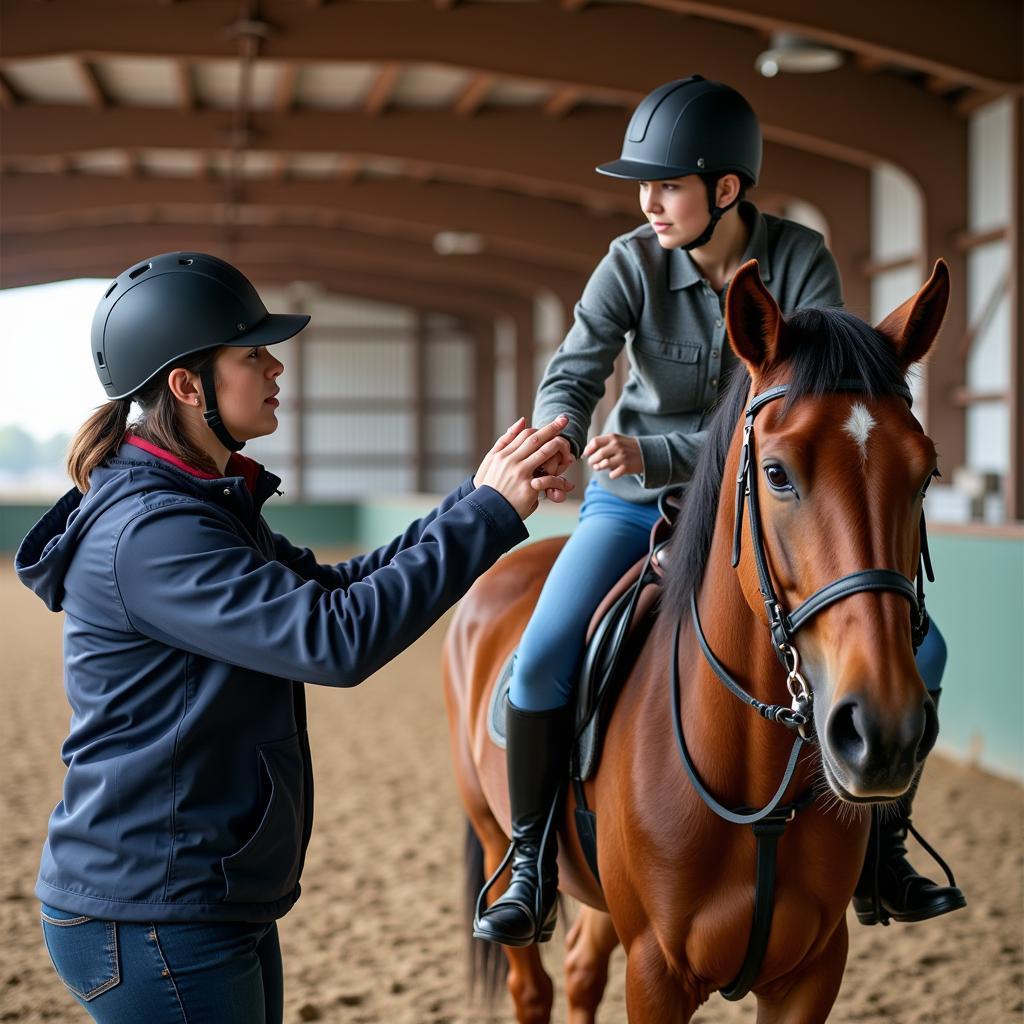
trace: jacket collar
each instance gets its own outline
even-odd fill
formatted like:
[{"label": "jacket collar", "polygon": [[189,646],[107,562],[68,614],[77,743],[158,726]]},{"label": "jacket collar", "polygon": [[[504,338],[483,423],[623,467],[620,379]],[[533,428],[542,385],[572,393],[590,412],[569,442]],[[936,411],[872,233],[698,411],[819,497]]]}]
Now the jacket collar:
[{"label": "jacket collar", "polygon": [[250,493],[254,493],[257,482],[264,471],[260,464],[236,452],[230,455],[223,476],[211,473],[189,464],[170,452],[129,432],[124,436],[124,443],[139,449],[189,475],[204,480],[215,480],[233,477],[241,477]]},{"label": "jacket collar", "polygon": [[[751,259],[757,259],[761,278],[765,283],[771,279],[771,269],[767,241],[767,230],[765,218],[752,203],[743,200],[737,210],[751,231],[747,246],[741,261],[741,265]],[[703,275],[689,253],[680,248],[675,248],[669,251],[669,286],[671,290],[678,290],[698,284],[703,280]]]}]

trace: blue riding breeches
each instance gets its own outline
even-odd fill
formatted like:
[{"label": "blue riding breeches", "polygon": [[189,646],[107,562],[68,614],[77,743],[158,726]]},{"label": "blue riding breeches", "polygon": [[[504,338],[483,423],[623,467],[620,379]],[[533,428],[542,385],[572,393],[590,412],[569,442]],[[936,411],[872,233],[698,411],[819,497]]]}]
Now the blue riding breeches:
[{"label": "blue riding breeches", "polygon": [[[509,694],[510,703],[523,711],[546,711],[569,704],[583,657],[587,628],[596,608],[619,578],[648,550],[650,531],[659,515],[656,503],[642,505],[614,496],[592,479],[586,490],[580,511],[579,523],[550,570],[536,607],[522,637],[515,659]],[[917,665],[929,693],[939,689],[946,660],[946,645],[934,621],[917,655]]]},{"label": "blue riding breeches", "polygon": [[587,628],[592,615],[609,590],[648,549],[650,531],[659,516],[657,505],[632,503],[609,493],[593,479],[586,489],[577,527],[559,554],[545,582],[538,603],[522,637],[516,657],[509,695],[512,704],[524,711],[542,711],[564,706],[570,701],[583,654]]}]

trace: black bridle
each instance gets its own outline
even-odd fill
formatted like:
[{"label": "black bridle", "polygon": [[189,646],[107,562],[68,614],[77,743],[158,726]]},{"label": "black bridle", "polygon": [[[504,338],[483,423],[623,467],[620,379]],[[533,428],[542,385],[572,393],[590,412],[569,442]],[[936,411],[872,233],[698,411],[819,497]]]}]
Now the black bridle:
[{"label": "black bridle", "polygon": [[[773,649],[788,673],[787,685],[792,701],[791,706],[763,703],[749,694],[717,659],[703,632],[697,608],[697,586],[690,592],[691,615],[697,640],[710,667],[729,691],[765,718],[797,731],[784,774],[774,796],[760,810],[724,807],[705,787],[687,749],[680,716],[679,645],[683,619],[676,623],[672,646],[670,680],[673,717],[677,746],[687,775],[703,801],[715,814],[732,823],[752,825],[757,841],[757,877],[754,919],[744,963],[736,979],[720,992],[729,1000],[741,999],[755,982],[767,945],[773,908],[776,844],[787,823],[814,799],[812,790],[786,806],[781,803],[795,772],[804,741],[813,741],[813,694],[802,674],[793,635],[817,614],[842,599],[860,592],[887,591],[903,595],[911,605],[911,640],[915,654],[927,633],[929,621],[925,606],[924,577],[934,583],[923,509],[920,521],[920,554],[915,583],[898,570],[874,568],[856,571],[823,586],[787,615],[770,575],[761,522],[755,461],[752,457],[756,414],[767,405],[789,393],[789,384],[782,384],[756,395],[747,405],[736,485],[732,564],[736,568],[740,555],[745,498],[760,594],[765,606]],[[834,390],[840,392],[864,392],[863,383],[842,379]],[[911,405],[912,399],[909,389],[902,385],[896,392]]]}]

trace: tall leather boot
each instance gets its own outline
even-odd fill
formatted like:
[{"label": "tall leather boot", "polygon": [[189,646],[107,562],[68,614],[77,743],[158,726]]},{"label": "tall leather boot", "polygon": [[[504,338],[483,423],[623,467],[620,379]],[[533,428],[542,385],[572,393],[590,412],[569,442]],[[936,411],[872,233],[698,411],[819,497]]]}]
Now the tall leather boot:
[{"label": "tall leather boot", "polygon": [[[965,898],[948,866],[933,848],[924,841],[911,822],[912,806],[922,772],[920,768],[909,789],[896,803],[895,809],[873,809],[872,826],[863,868],[854,894],[853,905],[859,921],[864,925],[889,924],[890,919],[902,922],[923,921],[967,906]],[[940,885],[917,873],[906,858],[906,840],[911,831],[924,848],[930,853],[946,874],[948,885]],[[935,691],[933,698],[937,708],[940,691]]]},{"label": "tall leather boot", "polygon": [[506,892],[487,909],[477,911],[473,933],[475,938],[515,947],[548,941],[553,933],[557,915],[557,814],[561,785],[566,775],[571,708],[562,708],[540,712],[518,710],[509,700],[506,706],[507,759],[512,823],[512,874]]}]

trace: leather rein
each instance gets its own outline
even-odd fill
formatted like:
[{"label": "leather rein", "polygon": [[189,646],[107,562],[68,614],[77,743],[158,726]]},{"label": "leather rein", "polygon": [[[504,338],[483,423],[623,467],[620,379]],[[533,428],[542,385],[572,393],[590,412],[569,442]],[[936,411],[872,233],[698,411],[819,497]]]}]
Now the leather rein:
[{"label": "leather rein", "polygon": [[[758,842],[754,919],[744,962],[737,977],[719,992],[728,1000],[737,1000],[746,996],[760,971],[769,938],[774,899],[776,845],[788,822],[815,799],[811,790],[784,806],[781,801],[792,780],[804,743],[816,741],[813,723],[813,692],[800,671],[800,656],[793,640],[794,634],[819,612],[853,594],[871,591],[892,591],[906,598],[911,607],[911,639],[915,654],[930,627],[925,605],[924,578],[934,583],[923,510],[920,522],[920,554],[915,583],[895,569],[867,569],[848,574],[820,588],[787,615],[771,579],[764,543],[758,496],[756,459],[752,458],[755,417],[765,406],[789,393],[788,383],[768,389],[750,400],[746,410],[735,497],[735,520],[732,549],[732,568],[739,564],[745,498],[760,594],[765,606],[773,649],[787,672],[790,706],[760,702],[746,691],[715,656],[701,627],[695,587],[690,596],[690,612],[701,652],[719,680],[734,695],[767,720],[776,722],[796,732],[783,778],[770,800],[761,809],[727,808],[712,795],[701,780],[685,742],[680,711],[679,648],[683,619],[674,626],[670,673],[672,713],[677,745],[685,771],[701,799],[715,814],[732,823],[751,825]],[[860,381],[841,380],[835,388],[837,392],[865,392]],[[911,405],[911,392],[904,386],[896,392]]]}]

